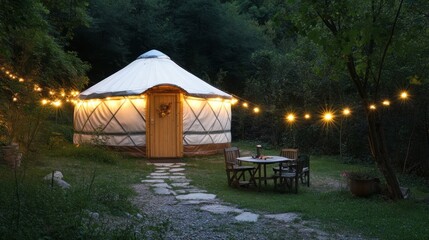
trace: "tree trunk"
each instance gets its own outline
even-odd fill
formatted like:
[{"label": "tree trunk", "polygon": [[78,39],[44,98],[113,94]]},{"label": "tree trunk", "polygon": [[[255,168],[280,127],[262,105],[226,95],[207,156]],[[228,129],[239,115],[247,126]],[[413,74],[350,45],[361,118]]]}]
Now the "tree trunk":
[{"label": "tree trunk", "polygon": [[350,54],[347,58],[347,65],[350,76],[352,80],[355,84],[362,102],[362,105],[366,113],[369,131],[369,142],[371,150],[372,155],[376,162],[378,168],[383,175],[386,180],[387,186],[389,193],[389,197],[394,200],[401,199],[403,198],[402,193],[400,189],[398,179],[397,179],[394,171],[391,166],[385,139],[381,118],[378,111],[369,109],[368,96],[364,86],[360,80],[359,76],[357,74],[353,58]]},{"label": "tree trunk", "polygon": [[390,164],[390,160],[388,155],[382,123],[379,115],[377,111],[372,111],[366,110],[369,130],[369,141],[372,153],[377,165],[378,169],[381,171],[385,178],[390,198],[394,200],[402,199],[403,197],[399,184],[398,180],[396,177],[395,173]]}]

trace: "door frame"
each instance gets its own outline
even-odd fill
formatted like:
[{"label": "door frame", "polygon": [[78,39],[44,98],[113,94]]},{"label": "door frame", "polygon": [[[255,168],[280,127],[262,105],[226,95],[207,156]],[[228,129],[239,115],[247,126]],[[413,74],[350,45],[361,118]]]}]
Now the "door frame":
[{"label": "door frame", "polygon": [[[151,91],[147,93],[148,98],[147,101],[146,116],[148,116],[146,123],[146,154],[147,158],[179,158],[183,157],[183,95],[179,89],[172,87],[167,86],[161,87],[163,86],[155,88]],[[175,140],[176,146],[175,156],[158,156],[154,155],[152,147],[153,146],[152,139],[152,126],[156,127],[156,121],[159,117],[156,111],[157,106],[154,106],[154,98],[158,95],[172,95],[176,96],[176,102],[174,103],[176,108],[175,120],[176,124],[176,142]]]}]

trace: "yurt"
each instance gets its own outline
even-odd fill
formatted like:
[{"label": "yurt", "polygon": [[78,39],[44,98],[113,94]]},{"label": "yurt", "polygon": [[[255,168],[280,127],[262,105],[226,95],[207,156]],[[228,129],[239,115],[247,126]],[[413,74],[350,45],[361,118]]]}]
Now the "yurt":
[{"label": "yurt", "polygon": [[143,54],[124,68],[82,92],[74,109],[74,144],[100,144],[135,155],[151,158],[178,158],[184,156],[205,155],[216,153],[231,145],[231,95],[224,92],[210,85],[182,68],[172,61],[168,56],[157,50],[152,50]]}]

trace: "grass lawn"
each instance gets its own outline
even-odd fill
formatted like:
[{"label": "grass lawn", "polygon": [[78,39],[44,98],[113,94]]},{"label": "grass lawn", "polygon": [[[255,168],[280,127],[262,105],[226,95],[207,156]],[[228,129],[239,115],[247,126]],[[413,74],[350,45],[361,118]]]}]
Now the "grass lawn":
[{"label": "grass lawn", "polygon": [[[373,237],[381,239],[429,239],[429,204],[422,201],[423,198],[429,197],[429,189],[414,179],[404,181],[414,194],[412,199],[395,202],[385,200],[380,196],[374,196],[368,199],[356,198],[346,189],[346,182],[340,175],[344,171],[373,169],[371,166],[365,166],[346,164],[342,163],[333,157],[323,156],[311,156],[311,183],[310,188],[300,184],[299,194],[282,193],[274,192],[272,184],[267,186],[260,193],[254,189],[238,189],[228,187],[224,166],[223,155],[188,158],[188,176],[192,179],[194,184],[215,194],[224,201],[236,204],[243,208],[265,211],[270,213],[299,212],[305,220],[317,220],[324,229],[331,232],[341,231],[351,231],[369,237]],[[237,143],[244,155],[249,154],[253,147],[242,143]],[[278,155],[279,150],[272,150],[264,151],[264,155]]]},{"label": "grass lawn", "polygon": [[[131,238],[136,226],[141,226],[130,217],[125,224],[111,229],[111,222],[93,221],[88,216],[88,211],[98,213],[111,219],[124,219],[127,213],[134,216],[139,212],[130,201],[135,194],[130,186],[154,170],[145,159],[123,157],[104,150],[95,148],[67,146],[56,150],[43,150],[39,156],[28,159],[16,172],[0,164],[0,236],[6,239],[122,239]],[[421,200],[429,197],[429,188],[416,178],[399,176],[404,186],[411,187],[413,195],[412,199],[395,202],[387,201],[378,195],[367,199],[354,198],[346,189],[345,180],[339,175],[346,170],[372,169],[370,166],[344,164],[333,157],[321,156],[311,156],[311,187],[300,186],[298,195],[274,192],[271,184],[259,192],[254,189],[235,189],[227,186],[223,155],[214,156],[186,158],[188,177],[193,180],[193,184],[210,192],[217,194],[218,198],[251,210],[265,211],[270,213],[299,212],[304,220],[316,221],[320,227],[331,232],[350,232],[381,239],[429,239],[429,205]],[[56,169],[64,173],[64,180],[71,184],[71,188],[65,191],[57,187],[51,188],[49,182],[42,178]],[[241,142],[233,145],[239,146],[245,156],[253,150],[253,144]],[[278,149],[264,150],[263,155],[278,155]],[[160,225],[155,219],[154,226]],[[138,229],[143,233],[146,229]]]},{"label": "grass lawn", "polygon": [[[152,170],[143,159],[122,157],[102,149],[87,147],[76,148],[70,145],[56,150],[45,150],[40,154],[24,161],[23,165],[15,172],[8,167],[0,164],[0,239],[130,239],[134,233],[134,227],[139,226],[138,219],[128,217],[136,215],[139,211],[130,201],[135,194],[131,187]],[[65,181],[71,185],[70,189],[64,190],[60,188],[54,183],[52,189],[50,181],[43,180],[43,177],[55,171],[62,171]],[[99,216],[97,221],[92,220],[93,213]]]}]

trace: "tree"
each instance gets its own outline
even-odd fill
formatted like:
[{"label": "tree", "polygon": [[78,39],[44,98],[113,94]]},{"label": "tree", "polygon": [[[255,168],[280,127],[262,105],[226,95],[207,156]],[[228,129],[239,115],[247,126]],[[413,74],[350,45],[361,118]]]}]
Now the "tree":
[{"label": "tree", "polygon": [[[31,118],[27,114],[36,114],[34,110],[40,107],[40,99],[42,95],[49,96],[49,92],[61,88],[65,91],[72,89],[77,90],[83,87],[87,81],[86,72],[89,68],[88,64],[80,60],[75,52],[66,51],[67,42],[73,37],[71,33],[77,25],[86,23],[85,0],[72,2],[77,5],[70,4],[70,8],[58,9],[57,6],[63,6],[71,2],[64,0],[58,1],[54,4],[49,1],[44,1],[20,0],[14,1],[2,0],[0,11],[0,65],[2,72],[0,76],[0,121],[11,135],[29,126],[19,121]],[[34,92],[35,86],[43,90]],[[37,126],[30,131],[36,132]],[[13,140],[17,140],[16,136],[12,136]],[[67,11],[67,15],[62,14]],[[16,120],[19,115],[20,119]]]},{"label": "tree", "polygon": [[384,87],[394,84],[388,81],[384,75],[391,51],[392,43],[396,40],[395,35],[399,29],[405,37],[400,39],[406,41],[412,37],[406,33],[411,26],[398,29],[398,24],[403,8],[403,0],[397,1],[371,0],[357,2],[351,1],[316,1],[305,0],[295,2],[300,14],[296,14],[295,22],[302,32],[310,37],[321,46],[332,59],[338,59],[343,62],[348,74],[356,89],[367,119],[370,149],[377,166],[384,176],[386,180],[390,197],[394,199],[401,199],[402,195],[397,178],[391,164],[384,134],[384,126],[381,112],[372,110],[368,107],[372,103],[380,103]]}]

